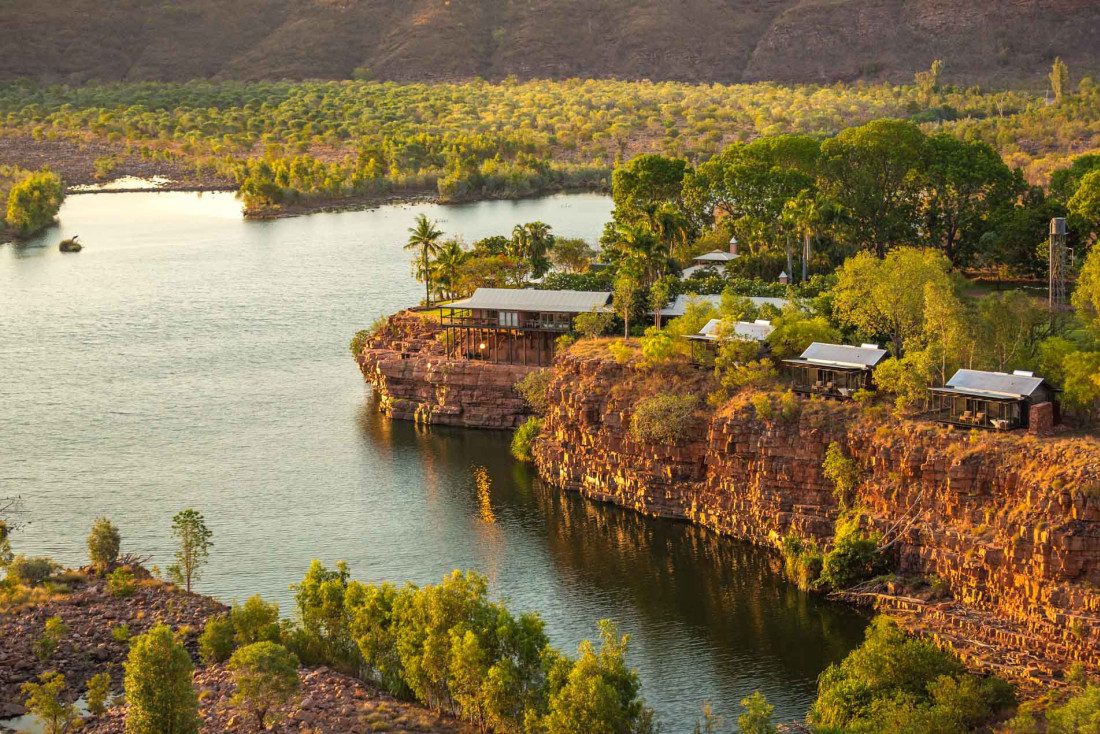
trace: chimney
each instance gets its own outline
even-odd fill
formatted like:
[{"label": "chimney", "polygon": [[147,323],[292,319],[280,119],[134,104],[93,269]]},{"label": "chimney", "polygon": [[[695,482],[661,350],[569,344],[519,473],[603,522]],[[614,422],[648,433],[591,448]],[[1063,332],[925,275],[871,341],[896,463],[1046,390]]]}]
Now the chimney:
[{"label": "chimney", "polygon": [[790,279],[787,273],[784,271],[779,275],[778,282],[785,285],[789,283]]},{"label": "chimney", "polygon": [[732,236],[729,242],[729,253],[737,257],[738,253],[737,247],[738,243],[735,236]]}]

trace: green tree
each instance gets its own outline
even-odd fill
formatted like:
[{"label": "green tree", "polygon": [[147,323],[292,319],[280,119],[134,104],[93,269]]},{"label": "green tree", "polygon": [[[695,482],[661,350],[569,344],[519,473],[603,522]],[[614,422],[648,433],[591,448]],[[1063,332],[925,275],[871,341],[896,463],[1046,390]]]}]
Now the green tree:
[{"label": "green tree", "polygon": [[555,239],[551,232],[550,226],[541,222],[532,222],[522,225],[516,225],[513,230],[511,242],[508,253],[528,262],[532,276],[540,279],[549,269],[550,261],[548,256],[554,245]]},{"label": "green tree", "polygon": [[9,225],[24,237],[32,234],[52,223],[57,215],[64,198],[64,190],[60,177],[46,169],[28,175],[13,185],[8,192],[6,220]]},{"label": "green tree", "polygon": [[1100,730],[1100,686],[1094,685],[1087,685],[1081,693],[1073,697],[1061,706],[1052,707],[1047,713],[1048,729],[1049,734],[1094,734]]},{"label": "green tree", "polygon": [[1061,58],[1057,57],[1054,62],[1049,77],[1051,88],[1054,94],[1056,103],[1060,104],[1069,89],[1069,73],[1067,65],[1063,62]]},{"label": "green tree", "polygon": [[796,307],[787,307],[780,316],[772,321],[773,330],[765,339],[775,358],[782,359],[798,356],[814,342],[833,343],[840,337],[837,331],[823,316],[810,316]]},{"label": "green tree", "polygon": [[1082,266],[1071,299],[1077,318],[1094,333],[1100,336],[1100,246],[1094,246]]},{"label": "green tree", "polygon": [[597,338],[606,334],[610,328],[613,320],[613,314],[606,311],[595,311],[581,313],[576,316],[574,320],[574,328],[583,338]]},{"label": "green tree", "polygon": [[777,728],[772,722],[774,706],[768,704],[765,697],[757,690],[752,695],[742,699],[741,705],[745,710],[738,718],[738,731],[742,734],[776,734]]},{"label": "green tree", "polygon": [[110,695],[110,688],[111,678],[109,672],[101,672],[91,677],[88,682],[85,698],[89,713],[95,716],[100,716],[106,711],[106,705]]},{"label": "green tree", "polygon": [[615,220],[621,224],[630,226],[641,224],[646,220],[647,214],[665,203],[679,204],[682,192],[682,185],[687,168],[686,161],[654,154],[644,154],[636,157],[614,171],[612,178],[612,197],[615,207]]},{"label": "green tree", "polygon": [[277,642],[280,638],[279,621],[279,608],[277,603],[265,603],[260,595],[252,595],[242,604],[234,603],[230,611],[230,616],[235,632],[235,642],[239,647],[263,641]]},{"label": "green tree", "polygon": [[191,683],[192,662],[185,648],[177,641],[170,628],[163,624],[157,624],[146,633],[132,640],[128,658],[124,665],[125,670],[124,687],[128,710],[126,717],[126,734],[195,734],[199,731],[198,696]]},{"label": "green tree", "polygon": [[[308,571],[301,582],[291,587],[295,594],[298,620],[305,637],[305,653],[343,672],[352,673],[358,668],[361,659],[350,629],[351,621],[350,610],[345,603],[349,590],[349,575],[346,562],[339,562],[335,570],[330,570],[317,560],[313,560]],[[300,657],[304,657],[302,650],[296,650]]]},{"label": "green tree", "polygon": [[235,647],[235,637],[236,631],[229,615],[223,614],[211,617],[205,625],[202,633],[199,638],[199,652],[200,658],[205,665],[211,665],[227,661],[230,657]]},{"label": "green tree", "polygon": [[902,356],[910,341],[924,330],[926,286],[930,283],[941,288],[948,287],[950,262],[936,251],[913,248],[897,248],[881,260],[868,253],[860,253],[848,259],[838,271],[833,303],[835,318],[843,325],[852,327],[866,337],[888,338],[894,356]]},{"label": "green tree", "polygon": [[592,261],[598,253],[586,240],[579,238],[560,238],[556,237],[550,255],[550,260],[552,264],[558,271],[572,273],[581,273],[587,271]]},{"label": "green tree", "polygon": [[1069,406],[1081,410],[1089,417],[1094,420],[1100,417],[1100,352],[1084,351],[1075,351],[1066,355],[1062,361],[1064,400]]},{"label": "green tree", "polygon": [[452,300],[458,297],[462,276],[462,267],[471,255],[463,249],[461,242],[458,238],[451,238],[443,243],[431,264],[432,274],[432,281],[440,298],[448,300]]},{"label": "green tree", "polygon": [[853,459],[847,456],[839,444],[834,441],[829,444],[824,461],[822,465],[823,475],[834,485],[834,493],[837,498],[842,509],[846,509],[854,500],[860,481],[860,471],[859,464]]},{"label": "green tree", "polygon": [[1081,179],[1067,205],[1068,212],[1084,221],[1088,225],[1091,234],[1100,232],[1100,167],[1086,173]]},{"label": "green tree", "polygon": [[417,280],[425,284],[425,305],[431,306],[431,292],[432,280],[431,261],[438,253],[440,249],[440,241],[444,233],[438,229],[437,223],[428,219],[426,215],[421,214],[416,217],[414,226],[408,230],[409,238],[403,249],[415,251],[414,264]]},{"label": "green tree", "polygon": [[39,675],[39,682],[28,681],[22,684],[21,691],[25,698],[24,704],[28,710],[38,718],[42,725],[44,734],[65,734],[78,728],[80,720],[74,705],[66,700],[66,687],[64,675],[55,671],[49,671]]},{"label": "green tree", "polygon": [[992,294],[981,299],[978,304],[980,334],[979,339],[986,363],[997,371],[1003,371],[1013,364],[1028,365],[1037,341],[1037,331],[1047,318],[1033,298],[1021,291],[1016,290]]},{"label": "green tree", "polygon": [[173,516],[172,533],[179,545],[175,555],[176,563],[169,567],[168,572],[175,583],[184,584],[187,591],[191,592],[192,582],[200,579],[203,565],[207,562],[212,543],[211,539],[213,534],[206,526],[202,514],[192,509],[187,509]]},{"label": "green tree", "polygon": [[641,285],[636,277],[630,272],[624,271],[619,274],[614,283],[613,298],[613,305],[616,312],[624,322],[624,337],[629,337],[630,318],[633,312],[638,306],[641,294]]},{"label": "green tree", "polygon": [[239,648],[232,654],[228,666],[237,690],[231,700],[234,706],[254,716],[260,729],[266,729],[280,718],[281,708],[287,705],[300,691],[300,683],[297,670],[299,662],[297,657],[283,646],[270,641],[261,641]]},{"label": "green tree", "polygon": [[942,71],[945,63],[940,59],[935,59],[932,63],[928,71],[916,73],[914,81],[921,92],[924,100],[925,105],[931,105],[934,95],[940,92]]},{"label": "green tree", "polygon": [[822,143],[822,172],[821,185],[827,195],[843,208],[847,215],[848,243],[866,248],[882,258],[890,247],[911,244],[917,241],[917,230],[914,224],[921,191],[920,169],[924,154],[925,136],[914,123],[900,120],[876,120],[859,127],[848,128]]},{"label": "green tree", "polygon": [[531,417],[515,431],[511,444],[511,455],[519,461],[530,462],[534,459],[532,452],[533,444],[541,429],[541,421],[537,418]]},{"label": "green tree", "polygon": [[87,539],[90,563],[100,571],[105,571],[118,560],[121,540],[118,528],[107,517],[99,517],[94,522]]}]

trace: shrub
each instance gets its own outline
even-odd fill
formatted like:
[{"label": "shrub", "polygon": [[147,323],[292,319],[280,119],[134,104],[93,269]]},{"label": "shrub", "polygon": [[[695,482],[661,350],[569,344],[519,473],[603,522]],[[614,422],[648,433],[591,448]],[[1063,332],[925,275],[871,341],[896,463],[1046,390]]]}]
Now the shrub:
[{"label": "shrub", "polygon": [[673,445],[682,442],[688,435],[691,427],[695,421],[695,410],[699,400],[694,396],[663,393],[658,395],[640,400],[635,406],[630,422],[630,433],[636,441]]},{"label": "shrub", "polygon": [[120,548],[120,534],[116,526],[106,517],[100,517],[95,520],[87,539],[90,563],[101,571],[105,571],[118,560]]},{"label": "shrub", "polygon": [[111,628],[111,638],[117,642],[123,643],[128,642],[131,636],[131,630],[127,624],[123,623]]},{"label": "shrub", "polygon": [[54,616],[46,620],[41,637],[36,640],[34,644],[36,656],[43,661],[50,659],[56,651],[68,630],[67,626],[60,617]]},{"label": "shrub", "polygon": [[124,686],[127,705],[126,734],[161,734],[166,731],[175,734],[195,734],[199,731],[198,698],[191,682],[192,662],[186,650],[176,639],[169,627],[160,623],[132,641],[128,658],[124,665],[125,671]]},{"label": "shrub", "polygon": [[613,315],[610,313],[593,311],[584,313],[577,314],[574,320],[574,330],[584,338],[597,338],[606,334],[610,330],[613,320]]},{"label": "shrub", "polygon": [[1072,698],[1062,706],[1053,708],[1047,712],[1048,730],[1049,734],[1064,734],[1089,733],[1100,731],[1100,686],[1089,685],[1080,694]]},{"label": "shrub", "polygon": [[619,339],[608,345],[608,349],[611,354],[617,363],[624,364],[630,360],[634,354],[634,350],[621,339]]},{"label": "shrub", "polygon": [[106,704],[109,697],[111,679],[110,674],[106,672],[102,672],[93,676],[88,680],[85,698],[89,713],[95,716],[102,715],[106,709]]},{"label": "shrub", "polygon": [[832,549],[823,557],[821,580],[827,587],[838,590],[848,588],[855,584],[884,572],[887,566],[885,557],[878,549],[878,534],[865,535],[860,529],[860,521],[857,515],[838,518]]},{"label": "shrub", "polygon": [[268,641],[254,643],[240,648],[233,653],[228,666],[237,689],[231,701],[238,708],[253,715],[262,730],[278,719],[281,707],[287,704],[301,689],[297,671],[299,662],[296,656],[281,645]]},{"label": "shrub", "polygon": [[235,627],[229,616],[223,614],[210,618],[207,622],[202,633],[199,638],[199,650],[200,658],[204,664],[210,665],[227,661],[233,652],[234,648]]},{"label": "shrub", "polygon": [[822,466],[823,474],[834,486],[834,494],[842,510],[846,510],[854,497],[860,482],[860,467],[856,461],[846,456],[838,443],[834,441],[828,446]]},{"label": "shrub", "polygon": [[527,462],[533,461],[532,449],[535,440],[538,436],[541,429],[541,420],[531,417],[514,432],[511,447],[511,453],[517,460]]},{"label": "shrub", "polygon": [[789,535],[783,538],[781,548],[786,576],[804,591],[810,591],[816,588],[822,569],[823,557],[816,543],[810,539],[805,539],[795,535]]},{"label": "shrub", "polygon": [[514,389],[524,400],[531,410],[537,414],[542,415],[546,413],[549,406],[547,391],[553,378],[553,372],[549,369],[541,369],[529,373],[516,383]]},{"label": "shrub", "polygon": [[562,353],[569,349],[578,340],[573,334],[562,334],[555,339],[555,353]]},{"label": "shrub", "polygon": [[757,690],[752,695],[742,699],[741,705],[745,710],[738,718],[738,731],[742,734],[776,734],[777,728],[772,722],[774,707],[766,702],[766,698]]},{"label": "shrub", "polygon": [[996,710],[1011,702],[1011,692],[1002,681],[991,679],[982,680],[966,673],[955,657],[939,649],[932,641],[910,638],[889,618],[880,615],[868,627],[865,642],[838,664],[831,665],[819,678],[818,697],[809,710],[808,721],[816,729],[833,729],[858,732],[913,731],[958,732],[969,731]]},{"label": "shrub", "polygon": [[234,641],[239,646],[244,646],[263,641],[278,642],[280,638],[279,619],[279,609],[276,603],[267,603],[258,595],[251,596],[241,605],[234,603],[230,612],[230,616],[235,632]]},{"label": "shrub", "polygon": [[780,409],[782,420],[789,423],[795,421],[799,416],[801,412],[801,403],[797,396],[790,390],[788,390],[780,396]]},{"label": "shrub", "polygon": [[17,582],[29,586],[36,586],[49,579],[51,575],[57,571],[59,567],[51,559],[44,557],[27,557],[22,554],[16,554],[7,567],[7,575]]},{"label": "shrub", "polygon": [[762,393],[758,393],[752,397],[751,401],[758,419],[766,421],[771,421],[774,417],[774,412],[770,396]]},{"label": "shrub", "polygon": [[131,596],[135,593],[136,587],[133,574],[128,570],[124,568],[118,568],[109,575],[107,585],[112,596],[123,598]]},{"label": "shrub", "polygon": [[349,348],[354,357],[359,355],[374,332],[371,330],[358,330],[350,341]]},{"label": "shrub", "polygon": [[65,676],[53,670],[40,675],[38,683],[30,681],[22,684],[21,691],[25,697],[25,707],[41,721],[43,734],[64,734],[70,731],[79,720],[74,705],[65,701]]}]

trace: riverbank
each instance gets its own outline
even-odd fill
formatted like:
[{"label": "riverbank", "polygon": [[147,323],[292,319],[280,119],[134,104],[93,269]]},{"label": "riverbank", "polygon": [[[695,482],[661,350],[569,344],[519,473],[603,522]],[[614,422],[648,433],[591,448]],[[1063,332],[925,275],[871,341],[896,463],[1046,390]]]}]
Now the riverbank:
[{"label": "riverbank", "polygon": [[[133,569],[140,579],[131,597],[112,596],[105,580],[86,569],[64,571],[48,589],[37,586],[23,602],[11,601],[0,612],[0,732],[6,731],[3,722],[25,714],[20,686],[47,671],[61,672],[73,697],[81,695],[91,677],[103,672],[110,674],[112,691],[120,694],[130,639],[163,622],[174,629],[196,665],[193,683],[198,691],[204,733],[254,731],[252,718],[242,717],[230,706],[229,699],[235,689],[225,664],[202,667],[198,660],[198,638],[208,620],[229,610],[223,603],[150,577],[142,568]],[[473,731],[457,721],[377,691],[361,681],[320,666],[300,668],[301,696],[285,711],[286,719],[273,731],[296,732],[305,729],[324,731],[351,731],[359,728],[380,731],[399,729],[432,733]],[[81,731],[104,734],[124,732],[125,706],[121,704],[87,720]],[[48,618],[60,617],[66,628],[54,652],[44,657],[35,650]]]},{"label": "riverbank", "polygon": [[[651,516],[681,519],[769,549],[779,549],[788,535],[811,540],[825,548],[831,545],[842,506],[822,467],[827,448],[834,442],[859,465],[860,481],[854,501],[890,545],[894,574],[840,596],[893,614],[913,633],[931,637],[957,652],[974,670],[1007,676],[1026,688],[1043,689],[1060,685],[1071,666],[1100,674],[1100,442],[1090,438],[1045,438],[1023,434],[971,434],[915,420],[897,420],[881,409],[862,409],[853,404],[798,401],[794,413],[781,410],[777,394],[740,395],[719,409],[700,407],[680,440],[671,445],[638,440],[628,427],[638,401],[671,385],[702,400],[710,390],[704,373],[683,366],[656,372],[614,359],[600,344],[582,343],[556,359],[548,392],[549,405],[534,451],[539,475],[546,484]],[[439,326],[431,320],[405,312],[390,319],[357,359],[392,417],[407,418],[464,416],[460,425],[501,428],[497,420],[478,426],[464,401],[468,393],[445,388],[450,375],[470,369],[469,363],[447,360],[434,345]],[[477,413],[496,415],[513,411],[509,389],[498,387],[477,396]],[[480,385],[510,377],[510,367],[478,363]],[[495,412],[485,404],[494,397],[501,402]],[[762,412],[763,399],[773,408],[769,415]]]}]

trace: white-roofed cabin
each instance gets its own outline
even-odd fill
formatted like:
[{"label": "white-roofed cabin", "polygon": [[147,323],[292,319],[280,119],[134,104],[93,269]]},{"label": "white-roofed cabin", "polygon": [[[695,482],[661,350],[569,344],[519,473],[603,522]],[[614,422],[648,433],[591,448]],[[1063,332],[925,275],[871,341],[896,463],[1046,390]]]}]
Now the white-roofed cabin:
[{"label": "white-roofed cabin", "polygon": [[792,390],[797,393],[837,399],[850,399],[855,392],[862,389],[873,390],[873,371],[887,356],[887,352],[876,345],[868,344],[857,346],[831,344],[813,342],[798,358],[785,360],[793,380]]},{"label": "white-roofed cabin", "polygon": [[942,423],[970,428],[1009,430],[1029,427],[1031,406],[1050,402],[1053,406],[1053,419],[1056,424],[1059,418],[1057,397],[1058,389],[1031,373],[1018,371],[1012,374],[963,369],[956,372],[945,386],[929,389],[932,419]]},{"label": "white-roofed cabin", "polygon": [[774,329],[768,320],[759,320],[752,322],[736,322],[723,324],[722,319],[712,319],[696,334],[685,335],[691,346],[691,360],[694,365],[704,367],[713,367],[719,346],[722,341],[739,340],[758,342],[763,349],[763,342]]}]

